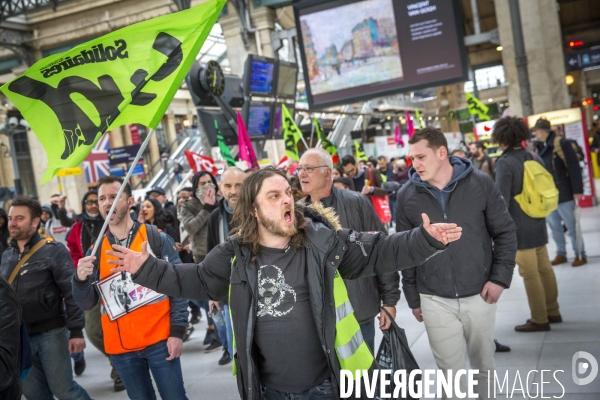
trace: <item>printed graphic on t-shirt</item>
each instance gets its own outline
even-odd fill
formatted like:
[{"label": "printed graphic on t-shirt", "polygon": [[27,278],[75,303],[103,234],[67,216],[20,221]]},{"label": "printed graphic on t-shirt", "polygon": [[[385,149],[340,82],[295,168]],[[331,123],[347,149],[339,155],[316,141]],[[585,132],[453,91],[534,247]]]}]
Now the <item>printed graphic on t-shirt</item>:
[{"label": "printed graphic on t-shirt", "polygon": [[293,308],[296,301],[296,293],[292,287],[285,282],[285,277],[281,269],[273,265],[264,265],[260,267],[258,274],[258,287],[259,293],[257,317],[262,317],[266,316],[279,317],[288,314]]}]

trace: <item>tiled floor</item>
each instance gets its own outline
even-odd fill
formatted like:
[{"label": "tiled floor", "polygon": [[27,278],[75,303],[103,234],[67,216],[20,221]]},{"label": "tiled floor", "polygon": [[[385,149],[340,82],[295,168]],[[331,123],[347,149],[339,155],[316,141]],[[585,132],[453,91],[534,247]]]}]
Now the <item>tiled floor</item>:
[{"label": "tiled floor", "polygon": [[[564,323],[552,325],[551,332],[539,333],[518,333],[513,330],[514,326],[525,322],[530,316],[522,279],[515,271],[512,287],[504,292],[498,306],[495,337],[502,343],[511,346],[512,352],[496,354],[497,375],[503,377],[508,370],[510,393],[519,373],[523,386],[527,386],[526,378],[529,371],[552,370],[544,373],[544,397],[561,397],[567,400],[600,400],[600,376],[586,386],[576,386],[571,376],[573,355],[578,351],[586,351],[600,361],[600,208],[582,209],[582,228],[588,255],[588,265],[573,269],[568,263],[555,267],[559,288],[559,300]],[[184,346],[184,353],[181,359],[188,398],[195,399],[225,400],[238,398],[235,380],[231,375],[231,366],[217,366],[221,353],[204,354],[202,343],[206,326],[204,320],[197,327],[192,337]],[[127,399],[125,392],[118,393],[112,392],[112,382],[109,377],[110,368],[107,360],[89,344],[86,350],[87,370],[77,380],[94,399]],[[436,368],[424,327],[414,319],[404,300],[400,300],[397,321],[406,331],[412,350],[422,369]],[[541,373],[531,373],[529,384],[529,394],[534,398],[541,379]],[[522,391],[514,390],[512,398],[524,398]],[[554,255],[554,247],[551,240],[549,251],[552,259]],[[498,398],[508,398],[505,389]],[[564,370],[555,374],[560,386],[551,374],[558,370]],[[378,332],[377,342],[382,338]],[[569,247],[569,258],[573,256]]]}]

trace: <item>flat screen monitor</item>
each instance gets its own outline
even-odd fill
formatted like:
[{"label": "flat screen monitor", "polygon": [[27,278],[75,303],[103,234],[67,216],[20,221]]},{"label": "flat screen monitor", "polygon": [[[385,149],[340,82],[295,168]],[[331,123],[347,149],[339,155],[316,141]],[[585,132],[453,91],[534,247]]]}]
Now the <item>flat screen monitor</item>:
[{"label": "flat screen monitor", "polygon": [[334,105],[343,104],[467,80],[466,54],[460,19],[460,2],[447,0],[409,1],[379,0],[304,0],[293,3],[306,85],[307,97],[310,109],[318,109]]},{"label": "flat screen monitor", "polygon": [[255,95],[268,97],[274,95],[275,72],[276,60],[254,55],[249,55],[246,62],[245,73],[245,87],[247,95]]},{"label": "flat screen monitor", "polygon": [[[282,109],[281,107],[282,103],[275,103],[273,106],[274,109],[273,114],[273,134],[275,139],[279,139],[283,138],[282,123]],[[295,111],[293,104],[285,104],[291,116],[294,117]]]},{"label": "flat screen monitor", "polygon": [[247,107],[247,112],[246,125],[249,137],[254,138],[258,138],[271,139],[271,123],[273,110],[272,107],[272,103],[252,101]]},{"label": "flat screen monitor", "polygon": [[296,64],[286,63],[288,62],[279,61],[278,64],[277,82],[277,86],[276,97],[284,99],[295,99],[296,96],[297,86],[298,68]]}]

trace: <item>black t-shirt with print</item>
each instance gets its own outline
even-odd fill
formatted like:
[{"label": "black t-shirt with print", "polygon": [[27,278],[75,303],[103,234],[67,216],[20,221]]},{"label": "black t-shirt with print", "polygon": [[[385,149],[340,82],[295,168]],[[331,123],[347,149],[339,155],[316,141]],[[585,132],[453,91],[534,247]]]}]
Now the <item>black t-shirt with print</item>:
[{"label": "black t-shirt with print", "polygon": [[318,385],[330,377],[328,365],[318,334],[310,305],[304,251],[296,252],[293,248],[281,249],[266,248],[261,246],[259,255],[256,260],[258,272],[258,303],[254,342],[259,351],[258,364],[259,376],[263,385],[272,389],[287,393],[300,393]]}]

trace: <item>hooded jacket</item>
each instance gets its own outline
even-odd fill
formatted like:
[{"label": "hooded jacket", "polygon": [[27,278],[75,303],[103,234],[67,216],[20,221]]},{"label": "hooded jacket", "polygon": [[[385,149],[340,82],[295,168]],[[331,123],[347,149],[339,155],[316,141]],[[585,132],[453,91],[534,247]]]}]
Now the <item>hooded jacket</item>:
[{"label": "hooded jacket", "polygon": [[[104,221],[100,214],[94,218],[91,217],[86,213],[85,202],[90,194],[97,194],[96,190],[90,190],[83,195],[82,202],[82,213],[74,217],[75,222],[72,227],[67,236],[67,244],[75,267],[77,267],[79,259],[84,257],[88,250],[94,243],[99,234]],[[66,210],[63,208],[58,211],[61,218],[61,222],[68,217]]]},{"label": "hooded jacket", "polygon": [[[355,232],[340,228],[332,210],[324,210],[328,218],[311,208],[296,205],[302,208],[307,223],[307,245],[298,251],[304,251],[307,264],[307,281],[312,312],[320,342],[328,363],[336,398],[339,394],[340,365],[335,350],[336,319],[333,292],[334,273],[338,272],[345,279],[356,279],[382,273],[390,273],[405,268],[422,264],[425,260],[446,247],[431,237],[422,227],[388,236],[380,232]],[[238,389],[242,400],[257,400],[261,398],[260,383],[257,367],[258,356],[254,341],[254,333],[258,287],[258,274],[256,263],[251,262],[252,254],[248,248],[239,244],[235,235],[214,248],[201,264],[183,264],[175,265],[150,257],[132,277],[135,282],[164,294],[178,297],[207,300],[212,299],[217,300],[229,295],[233,329],[237,346],[234,358],[236,364]]]},{"label": "hooded jacket", "polygon": [[508,289],[510,285],[514,269],[517,245],[515,225],[499,192],[494,188],[494,184],[489,175],[473,168],[471,161],[451,156],[450,162],[454,170],[452,179],[442,191],[423,181],[412,166],[409,174],[410,180],[398,192],[396,203],[396,219],[398,231],[408,230],[420,225],[422,220],[421,214],[425,212],[433,223],[440,222],[456,223],[463,228],[461,239],[448,245],[448,250],[435,259],[429,260],[420,267],[408,269],[402,272],[403,289],[409,306],[413,309],[420,307],[419,294],[426,294],[449,298],[461,298],[479,294],[486,282],[491,281]]},{"label": "hooded jacket", "polygon": [[[41,224],[45,229],[46,235],[52,237],[56,241],[66,245],[66,240],[69,228],[74,222],[73,218],[65,219],[61,219],[59,215],[60,210],[57,204],[53,204],[49,205],[42,205],[42,211],[46,211],[50,213],[51,217],[45,224]],[[65,214],[66,216],[66,209]]]},{"label": "hooded jacket", "polygon": [[181,224],[190,237],[190,247],[196,261],[201,262],[207,253],[208,220],[211,213],[218,205],[219,198],[217,197],[214,205],[204,204],[196,196],[196,191],[198,188],[199,179],[206,174],[210,175],[212,181],[216,188],[218,187],[216,180],[211,174],[205,171],[200,171],[193,176],[192,185],[192,197],[182,205],[179,216]]},{"label": "hooded jacket", "polygon": [[[368,278],[346,281],[346,286],[357,321],[363,323],[370,321],[379,313],[381,305],[395,306],[401,297],[399,288],[400,278],[397,272],[389,274],[373,276]],[[323,206],[333,208],[339,218],[340,225],[344,228],[361,231],[387,232],[383,224],[377,215],[369,198],[360,193],[333,187],[329,197],[321,199]],[[301,205],[310,205],[310,196],[298,201]]]},{"label": "hooded jacket", "polygon": [[[71,279],[75,272],[74,265],[67,249],[63,244],[49,241],[33,255],[21,269],[12,285],[19,298],[27,331],[31,335],[66,326],[70,330],[70,338],[83,338],[82,330],[85,324],[84,313],[75,302],[71,285]],[[44,239],[36,232],[25,245],[23,254],[21,254],[16,241],[12,241],[9,249],[3,253],[0,268],[0,276],[7,280],[16,266],[20,257],[27,253],[35,244]]]}]

